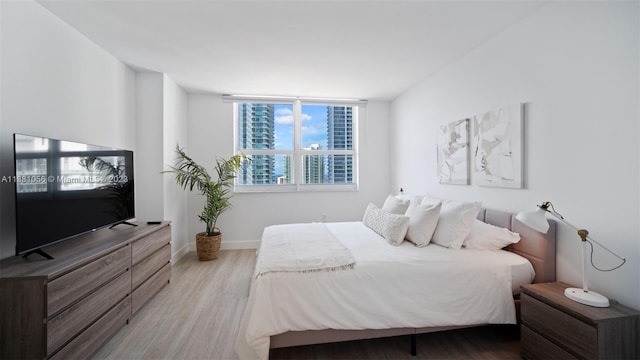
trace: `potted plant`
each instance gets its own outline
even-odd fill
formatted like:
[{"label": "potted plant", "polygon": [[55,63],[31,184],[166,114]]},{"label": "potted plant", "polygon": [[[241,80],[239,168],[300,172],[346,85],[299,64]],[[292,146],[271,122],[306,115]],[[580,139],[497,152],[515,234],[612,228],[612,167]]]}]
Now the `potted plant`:
[{"label": "potted plant", "polygon": [[243,160],[248,158],[244,155],[235,155],[227,159],[217,158],[215,168],[216,178],[212,177],[204,167],[198,164],[190,157],[184,151],[178,144],[176,148],[177,157],[175,166],[171,167],[170,172],[174,173],[177,184],[186,190],[188,188],[191,192],[195,188],[205,196],[205,202],[203,210],[199,218],[206,226],[206,231],[196,234],[196,247],[199,260],[204,261],[213,260],[218,257],[222,238],[221,231],[216,227],[218,218],[223,212],[231,208],[230,198],[232,198],[231,187]]}]

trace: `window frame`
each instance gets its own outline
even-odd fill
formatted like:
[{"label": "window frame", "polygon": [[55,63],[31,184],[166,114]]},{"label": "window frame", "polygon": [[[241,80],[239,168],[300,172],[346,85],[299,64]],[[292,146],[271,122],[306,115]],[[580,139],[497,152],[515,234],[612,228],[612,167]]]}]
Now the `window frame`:
[{"label": "window frame", "polygon": [[[286,155],[291,157],[293,179],[291,184],[260,184],[254,185],[240,184],[237,177],[234,183],[234,192],[241,193],[288,192],[339,191],[359,191],[359,149],[358,134],[360,113],[366,105],[366,100],[304,98],[294,97],[260,97],[224,95],[222,100],[233,103],[233,110],[234,154],[244,154],[250,157],[254,155]],[[292,105],[293,109],[293,149],[289,150],[267,149],[241,149],[239,139],[239,103],[250,103]],[[323,149],[319,150],[304,150],[302,142],[302,109],[304,105],[352,107],[351,129],[352,133],[352,149],[336,150]],[[324,156],[329,155],[347,155],[352,156],[352,183],[327,184],[305,184],[300,181],[304,179],[304,169],[303,160],[306,155]]]}]

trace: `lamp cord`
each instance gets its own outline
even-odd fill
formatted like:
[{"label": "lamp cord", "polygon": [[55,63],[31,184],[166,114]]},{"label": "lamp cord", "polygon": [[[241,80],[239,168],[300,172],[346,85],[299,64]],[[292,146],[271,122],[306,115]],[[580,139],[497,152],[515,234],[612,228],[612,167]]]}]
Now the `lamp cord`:
[{"label": "lamp cord", "polygon": [[598,267],[594,264],[593,258],[594,248],[593,244],[589,240],[585,240],[590,246],[590,261],[593,268],[602,272],[607,272],[615,270],[619,268],[625,264],[626,260],[627,259],[622,259],[622,263],[619,265],[610,269],[602,269]]}]

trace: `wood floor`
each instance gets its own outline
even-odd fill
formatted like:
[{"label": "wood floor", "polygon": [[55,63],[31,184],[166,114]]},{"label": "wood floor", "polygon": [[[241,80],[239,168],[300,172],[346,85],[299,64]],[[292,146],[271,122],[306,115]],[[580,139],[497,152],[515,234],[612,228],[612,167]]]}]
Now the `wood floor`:
[{"label": "wood floor", "polygon": [[[194,253],[189,253],[173,266],[171,283],[137,313],[128,326],[124,328],[95,355],[94,359],[210,359],[232,360],[237,358],[234,347],[242,315],[247,302],[250,278],[255,262],[255,250],[224,250],[216,261],[199,262]],[[410,341],[408,336],[298,347],[272,350],[269,359],[415,359],[519,359],[520,342],[518,328],[514,326],[490,326],[484,327],[418,335],[418,354],[415,358],[409,354]]]}]

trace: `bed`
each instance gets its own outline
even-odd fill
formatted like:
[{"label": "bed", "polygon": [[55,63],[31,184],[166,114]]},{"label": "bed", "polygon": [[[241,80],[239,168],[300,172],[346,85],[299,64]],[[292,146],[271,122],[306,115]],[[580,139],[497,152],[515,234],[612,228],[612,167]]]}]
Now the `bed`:
[{"label": "bed", "polygon": [[[520,233],[521,241],[502,250],[489,251],[468,249],[457,251],[433,245],[420,249],[407,242],[395,247],[370,240],[377,235],[359,222],[325,224],[327,230],[342,241],[355,257],[355,268],[338,264],[319,264],[320,269],[325,265],[330,271],[309,270],[294,272],[264,266],[259,258],[236,348],[241,359],[267,359],[270,348],[283,347],[411,334],[411,351],[415,353],[415,334],[491,324],[515,324],[519,305],[519,285],[523,283],[555,281],[555,223],[547,234],[541,234],[518,222],[512,214],[495,210],[481,209],[476,217],[481,221]],[[430,276],[421,273],[425,263],[437,264]],[[489,266],[497,262],[508,264],[499,268]]]}]

